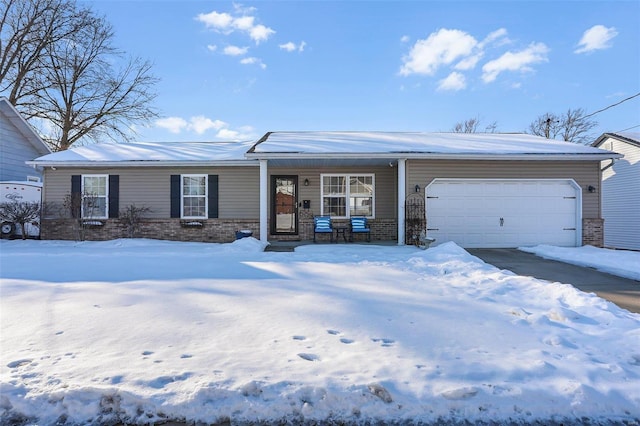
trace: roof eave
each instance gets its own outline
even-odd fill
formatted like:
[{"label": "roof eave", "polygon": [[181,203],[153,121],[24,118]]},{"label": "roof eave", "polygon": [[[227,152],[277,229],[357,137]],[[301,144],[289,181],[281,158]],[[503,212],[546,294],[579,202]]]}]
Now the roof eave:
[{"label": "roof eave", "polygon": [[247,153],[247,158],[259,160],[280,159],[361,159],[365,158],[378,159],[423,159],[427,160],[431,159],[454,160],[500,160],[523,161],[533,160],[538,161],[561,161],[565,160],[578,161],[600,161],[617,158],[622,158],[622,154],[612,153],[583,154],[579,153],[573,154],[569,153],[565,154],[495,154],[453,153],[440,153],[390,152],[388,153],[322,153],[318,154],[292,153]]},{"label": "roof eave", "polygon": [[596,139],[596,141],[591,145],[595,147],[600,147],[606,140],[610,138],[615,139],[619,141],[628,143],[635,146],[640,146],[640,142],[629,138],[614,132],[612,133],[605,133]]},{"label": "roof eave", "polygon": [[260,164],[253,160],[226,160],[204,161],[150,161],[146,160],[140,161],[51,161],[43,161],[34,160],[25,162],[28,165],[46,167],[90,168],[93,167],[158,167],[233,167],[246,166],[256,167]]}]

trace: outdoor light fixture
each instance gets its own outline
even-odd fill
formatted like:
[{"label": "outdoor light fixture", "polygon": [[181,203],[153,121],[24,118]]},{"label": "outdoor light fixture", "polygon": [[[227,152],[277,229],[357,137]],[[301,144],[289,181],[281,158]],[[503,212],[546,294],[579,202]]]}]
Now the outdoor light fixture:
[{"label": "outdoor light fixture", "polygon": [[590,185],[589,184],[588,189],[587,187],[589,193],[593,193],[597,190],[596,189],[594,186]]},{"label": "outdoor light fixture", "polygon": [[304,186],[309,186],[309,180],[310,179],[306,178],[304,180]]},{"label": "outdoor light fixture", "polygon": [[414,189],[416,193],[419,193],[420,191],[420,186],[417,184],[416,184]]}]

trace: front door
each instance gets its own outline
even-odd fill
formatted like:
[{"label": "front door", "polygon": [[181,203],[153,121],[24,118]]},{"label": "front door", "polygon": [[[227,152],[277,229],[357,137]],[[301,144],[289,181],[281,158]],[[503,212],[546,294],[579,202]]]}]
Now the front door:
[{"label": "front door", "polygon": [[297,176],[272,176],[271,182],[272,186],[272,202],[271,233],[277,235],[298,235],[298,221]]}]

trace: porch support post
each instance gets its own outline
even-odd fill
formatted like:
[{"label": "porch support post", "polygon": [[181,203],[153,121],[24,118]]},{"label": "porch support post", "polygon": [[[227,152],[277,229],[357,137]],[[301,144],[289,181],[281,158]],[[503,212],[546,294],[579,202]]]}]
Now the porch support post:
[{"label": "porch support post", "polygon": [[398,199],[397,203],[398,211],[397,215],[398,237],[398,245],[405,245],[405,209],[406,187],[406,159],[398,159],[397,164]]},{"label": "porch support post", "polygon": [[268,213],[268,179],[267,160],[260,160],[260,179],[259,183],[260,187],[259,192],[259,215],[260,237],[260,242],[268,242],[268,225],[267,221]]}]

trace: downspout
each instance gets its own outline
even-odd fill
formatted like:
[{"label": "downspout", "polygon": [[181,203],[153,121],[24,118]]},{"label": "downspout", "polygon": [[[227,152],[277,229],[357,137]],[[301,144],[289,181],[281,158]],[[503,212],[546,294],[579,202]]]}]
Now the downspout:
[{"label": "downspout", "polygon": [[268,191],[268,179],[267,160],[260,160],[260,176],[259,215],[260,241],[266,243],[268,242],[268,226],[267,221]]},{"label": "downspout", "polygon": [[398,231],[398,245],[405,245],[405,209],[406,187],[406,159],[398,159],[397,163],[398,199],[397,204],[398,210],[397,217]]}]

